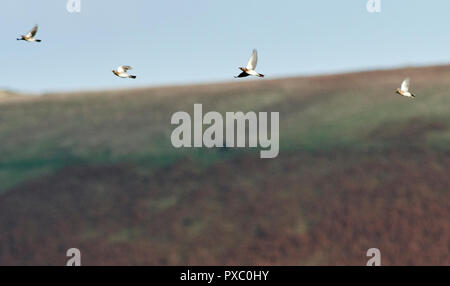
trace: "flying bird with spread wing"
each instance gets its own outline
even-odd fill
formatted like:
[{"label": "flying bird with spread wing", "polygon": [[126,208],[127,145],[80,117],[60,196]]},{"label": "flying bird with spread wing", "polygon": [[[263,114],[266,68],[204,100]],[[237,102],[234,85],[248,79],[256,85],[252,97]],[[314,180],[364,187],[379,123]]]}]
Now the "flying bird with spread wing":
[{"label": "flying bird with spread wing", "polygon": [[400,88],[397,88],[396,93],[397,94],[398,94],[405,97],[415,98],[415,95],[413,94],[409,91],[410,83],[410,79],[408,78],[406,78],[402,83]]},{"label": "flying bird with spread wing", "polygon": [[126,72],[129,70],[130,70],[134,69],[130,66],[119,66],[117,69],[112,71],[116,76],[123,78],[129,78],[134,79],[137,77],[134,75],[130,75]]},{"label": "flying bird with spread wing", "polygon": [[264,75],[256,72],[255,69],[257,64],[258,58],[257,50],[255,49],[254,49],[252,54],[246,67],[239,67],[239,69],[243,72],[237,76],[235,76],[235,78],[239,78],[246,77],[250,75],[261,77],[264,77]]},{"label": "flying bird with spread wing", "polygon": [[21,37],[16,39],[19,40],[23,40],[29,42],[41,42],[41,40],[35,38],[35,36],[38,30],[38,25],[35,25],[31,31],[26,35],[21,35]]}]

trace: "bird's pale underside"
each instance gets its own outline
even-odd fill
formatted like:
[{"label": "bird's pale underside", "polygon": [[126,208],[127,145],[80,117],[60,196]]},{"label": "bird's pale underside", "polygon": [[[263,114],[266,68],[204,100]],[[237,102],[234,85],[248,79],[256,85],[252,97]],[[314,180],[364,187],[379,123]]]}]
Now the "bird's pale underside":
[{"label": "bird's pale underside", "polygon": [[136,77],[135,75],[131,75],[126,72],[133,69],[131,66],[126,66],[126,65],[124,66],[120,66],[115,70],[112,71],[115,75],[121,78],[128,78],[135,79]]},{"label": "bird's pale underside", "polygon": [[21,35],[21,37],[19,38],[16,39],[18,40],[23,40],[29,42],[41,42],[41,40],[35,38],[36,35],[38,30],[38,25],[35,25],[31,31],[27,34],[25,35]]},{"label": "bird's pale underside", "polygon": [[410,85],[410,80],[411,79],[407,78],[402,82],[401,87],[396,90],[396,94],[406,97],[413,98],[416,96],[409,91]]},{"label": "bird's pale underside", "polygon": [[254,49],[246,67],[242,67],[238,68],[243,72],[234,78],[239,78],[246,77],[251,75],[260,77],[264,77],[264,75],[259,73],[255,71],[257,65],[258,57],[257,51],[258,50]]}]

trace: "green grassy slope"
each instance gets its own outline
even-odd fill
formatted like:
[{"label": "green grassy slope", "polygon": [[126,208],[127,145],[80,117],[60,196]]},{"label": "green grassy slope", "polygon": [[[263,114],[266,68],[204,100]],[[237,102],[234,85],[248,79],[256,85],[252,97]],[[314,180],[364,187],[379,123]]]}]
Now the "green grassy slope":
[{"label": "green grassy slope", "polygon": [[[63,166],[80,163],[107,164],[114,162],[132,161],[147,166],[165,165],[182,156],[200,157],[207,161],[218,156],[217,152],[192,150],[174,150],[170,143],[170,116],[181,109],[192,113],[194,103],[202,103],[204,110],[229,111],[280,111],[280,128],[282,152],[290,149],[313,150],[328,150],[332,148],[364,149],[389,147],[392,143],[425,144],[431,148],[449,149],[450,143],[450,97],[448,91],[450,87],[450,67],[377,72],[308,78],[226,84],[211,86],[163,88],[70,95],[53,95],[24,102],[3,102],[0,106],[0,167],[0,191],[31,177],[54,172]],[[414,101],[392,96],[394,90],[404,75],[411,75],[418,98]],[[417,128],[418,134],[406,135],[402,131]]]}]

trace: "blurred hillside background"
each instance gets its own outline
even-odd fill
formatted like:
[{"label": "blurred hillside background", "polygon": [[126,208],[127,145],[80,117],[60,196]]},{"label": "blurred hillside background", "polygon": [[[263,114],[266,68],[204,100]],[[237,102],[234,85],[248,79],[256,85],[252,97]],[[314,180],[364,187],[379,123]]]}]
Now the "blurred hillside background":
[{"label": "blurred hillside background", "polygon": [[[435,67],[225,84],[70,94],[51,94],[39,97],[17,97],[2,101],[0,105],[0,183],[0,264],[28,264],[64,265],[66,248],[77,247],[82,251],[84,264],[167,265],[193,264],[364,265],[367,248],[376,247],[381,250],[383,265],[449,264],[450,226],[449,183],[450,161],[450,66]],[[193,104],[202,102],[204,111],[280,111],[280,156],[275,159],[260,159],[256,149],[174,149],[170,142],[170,117],[175,111],[184,110],[192,114]],[[392,95],[394,90],[406,74],[412,77],[417,98],[413,100]]]},{"label": "blurred hillside background", "polygon": [[[3,3],[0,12],[2,51],[0,58],[4,70],[0,82],[0,265],[66,265],[66,249],[75,247],[81,250],[84,265],[365,265],[367,248],[380,248],[383,265],[450,265],[450,79],[448,23],[449,1],[382,0],[382,13],[367,13],[365,1],[202,1],[185,2],[172,0],[163,2],[132,0],[119,3],[103,0],[82,2],[81,13],[68,14],[65,1],[40,1],[19,0]],[[179,111],[192,113],[194,103],[203,103],[203,111],[264,111],[280,113],[280,155],[275,159],[260,159],[257,149],[174,149],[170,141],[172,113]],[[240,66],[245,65],[253,47],[259,50],[258,71],[266,75],[265,79],[233,80]],[[110,70],[124,64],[133,66],[137,80],[125,80],[114,77]],[[39,24],[40,44],[15,41],[16,37],[29,31],[34,24]],[[405,77],[410,77],[415,100],[393,95]]]}]

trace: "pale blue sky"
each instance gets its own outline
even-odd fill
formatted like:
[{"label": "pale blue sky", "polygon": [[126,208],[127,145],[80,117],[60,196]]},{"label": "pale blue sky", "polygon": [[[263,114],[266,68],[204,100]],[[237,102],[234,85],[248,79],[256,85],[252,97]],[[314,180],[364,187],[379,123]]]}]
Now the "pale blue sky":
[{"label": "pale blue sky", "polygon": [[[0,11],[1,67],[0,88],[35,92],[113,88],[211,82],[234,80],[233,76],[239,73],[238,66],[245,65],[253,48],[257,48],[260,56],[258,70],[269,78],[415,65],[450,63],[450,21],[449,16],[450,0],[382,0],[382,13],[367,13],[365,0],[313,0],[309,1],[229,0],[167,0],[163,1],[133,0],[122,1],[110,0],[82,0],[82,13],[69,14],[66,9],[66,0],[11,0],[2,2]],[[132,72],[139,77],[135,80],[116,78],[110,71],[123,63],[135,67]],[[44,41],[40,44],[16,41],[16,36],[27,33],[36,22],[40,28],[38,37]]]}]

